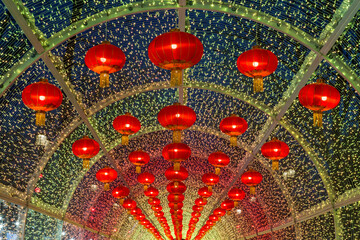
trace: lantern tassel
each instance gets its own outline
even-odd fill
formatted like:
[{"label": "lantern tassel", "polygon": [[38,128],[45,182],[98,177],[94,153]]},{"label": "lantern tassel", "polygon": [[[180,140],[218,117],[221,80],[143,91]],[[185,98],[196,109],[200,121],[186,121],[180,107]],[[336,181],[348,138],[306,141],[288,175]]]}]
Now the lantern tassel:
[{"label": "lantern tassel", "polygon": [[227,215],[230,215],[231,213],[231,211],[227,211]]},{"label": "lantern tassel", "polygon": [[174,185],[176,188],[179,186],[179,183],[176,181],[175,180]]},{"label": "lantern tassel", "polygon": [[221,171],[219,167],[216,167],[215,169],[215,173],[216,175],[220,175],[220,171]]},{"label": "lantern tassel", "polygon": [[254,93],[263,92],[263,77],[254,77],[253,83]]},{"label": "lantern tassel", "polygon": [[212,186],[208,186],[208,191],[211,192],[212,192]]},{"label": "lantern tassel", "polygon": [[236,201],[234,201],[234,207],[237,207],[238,206],[238,202]]},{"label": "lantern tassel", "polygon": [[179,171],[180,169],[180,162],[175,162],[174,165],[174,169],[175,171]]},{"label": "lantern tassel", "polygon": [[144,185],[144,190],[145,192],[148,188],[148,185]]},{"label": "lantern tassel", "polygon": [[44,126],[45,124],[45,112],[43,111],[37,111],[35,115],[36,115],[36,120],[35,124],[38,126]]},{"label": "lantern tassel", "polygon": [[323,115],[321,111],[314,111],[313,116],[313,121],[314,121],[313,125],[318,127],[322,127],[322,115]]},{"label": "lantern tassel", "polygon": [[179,86],[182,85],[182,70],[180,69],[174,69],[172,70],[171,71],[171,78],[170,83],[171,87]]},{"label": "lantern tassel", "polygon": [[272,170],[276,171],[279,170],[279,160],[273,160],[272,163]]},{"label": "lantern tassel", "polygon": [[180,143],[181,141],[181,130],[174,130],[173,133],[173,143]]},{"label": "lantern tassel", "polygon": [[250,193],[251,195],[255,195],[255,187],[254,186],[250,186]]},{"label": "lantern tassel", "polygon": [[127,146],[129,142],[129,138],[128,135],[122,135],[122,139],[121,137],[122,141],[122,145],[123,145]]},{"label": "lantern tassel", "polygon": [[120,198],[119,201],[120,206],[122,206],[124,202],[124,199],[122,198]]},{"label": "lantern tassel", "polygon": [[105,88],[109,87],[109,73],[107,72],[104,72],[100,73],[100,86],[101,88]]},{"label": "lantern tassel", "polygon": [[88,159],[83,159],[83,169],[89,169],[90,164],[90,160]]},{"label": "lantern tassel", "polygon": [[136,173],[139,173],[137,174],[141,173],[141,166],[136,166]]},{"label": "lantern tassel", "polygon": [[230,136],[230,142],[231,146],[237,146],[237,136]]},{"label": "lantern tassel", "polygon": [[105,183],[104,186],[104,190],[106,191],[110,190],[110,186],[109,183]]}]

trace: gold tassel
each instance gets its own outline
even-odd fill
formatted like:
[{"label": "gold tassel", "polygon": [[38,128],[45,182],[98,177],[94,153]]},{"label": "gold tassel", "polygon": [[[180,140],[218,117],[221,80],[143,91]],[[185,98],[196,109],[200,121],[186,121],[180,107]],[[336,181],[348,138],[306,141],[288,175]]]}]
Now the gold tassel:
[{"label": "gold tassel", "polygon": [[144,185],[144,190],[145,192],[148,188],[148,185]]},{"label": "gold tassel", "polygon": [[255,195],[255,187],[254,186],[250,186],[250,193],[251,195]]},{"label": "gold tassel", "polygon": [[221,171],[219,167],[216,167],[215,169],[215,173],[216,175],[220,175],[220,171]]},{"label": "gold tassel", "polygon": [[110,190],[110,186],[109,183],[105,183],[104,186],[104,190],[106,191]]},{"label": "gold tassel", "polygon": [[137,174],[141,173],[141,166],[136,166],[136,173],[139,173]]},{"label": "gold tassel", "polygon": [[272,163],[272,170],[276,171],[279,170],[279,160],[273,160]]},{"label": "gold tassel", "polygon": [[230,215],[231,213],[231,211],[227,211],[227,215]]},{"label": "gold tassel", "polygon": [[263,77],[254,77],[253,83],[254,93],[261,92],[263,92]]},{"label": "gold tassel", "polygon": [[237,136],[230,136],[230,142],[231,146],[237,146]]},{"label": "gold tassel", "polygon": [[174,185],[176,188],[179,186],[179,183],[176,181],[175,180]]},{"label": "gold tassel", "polygon": [[314,126],[321,127],[322,127],[322,117],[323,113],[320,111],[314,111],[313,114],[313,119],[314,123],[313,121]]},{"label": "gold tassel", "polygon": [[180,169],[180,162],[175,162],[174,165],[174,169],[175,171],[179,171]]},{"label": "gold tassel", "polygon": [[129,142],[129,138],[128,135],[122,135],[121,141],[122,139],[122,145],[123,145],[127,146]]},{"label": "gold tassel", "polygon": [[212,192],[212,186],[208,186],[208,191],[211,192]]},{"label": "gold tassel", "polygon": [[171,87],[180,86],[182,83],[182,70],[180,69],[174,69],[172,70],[171,71],[171,76],[170,85]]},{"label": "gold tassel", "polygon": [[173,143],[180,143],[181,141],[181,130],[174,130],[173,133]]},{"label": "gold tassel", "polygon": [[36,120],[35,124],[38,126],[44,126],[45,124],[45,112],[43,111],[37,111],[36,114]]},{"label": "gold tassel", "polygon": [[238,206],[238,202],[236,201],[234,201],[234,207],[237,207]]},{"label": "gold tassel", "polygon": [[176,203],[174,203],[174,210],[178,210],[178,204]]},{"label": "gold tassel", "polygon": [[121,198],[119,200],[120,205],[122,206],[124,202],[124,200],[125,199]]},{"label": "gold tassel", "polygon": [[107,72],[104,72],[100,73],[100,86],[101,88],[105,88],[109,87],[109,73]]},{"label": "gold tassel", "polygon": [[89,159],[83,159],[83,169],[89,169],[90,161]]}]

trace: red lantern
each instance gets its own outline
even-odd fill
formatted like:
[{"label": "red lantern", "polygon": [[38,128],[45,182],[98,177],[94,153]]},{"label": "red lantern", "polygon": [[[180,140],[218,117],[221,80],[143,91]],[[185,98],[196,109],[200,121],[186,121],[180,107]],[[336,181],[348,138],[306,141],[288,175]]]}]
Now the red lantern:
[{"label": "red lantern", "polygon": [[[130,210],[135,209],[137,205],[135,201],[131,199],[127,198],[129,199],[124,200],[123,204],[122,206],[130,212]],[[141,216],[140,214],[137,216]]]},{"label": "red lantern", "polygon": [[201,215],[201,213],[199,212],[193,212],[192,211],[191,216],[195,218],[199,218]]},{"label": "red lantern", "polygon": [[133,215],[136,216],[137,216],[141,214],[142,214],[142,210],[139,208],[137,207],[133,209],[129,212]]},{"label": "red lantern", "polygon": [[145,152],[140,149],[139,150],[131,152],[129,155],[129,161],[136,165],[136,173],[141,173],[141,167],[149,162],[150,158],[149,154]]},{"label": "red lantern", "polygon": [[334,108],[339,104],[340,100],[340,94],[338,90],[332,86],[325,84],[323,79],[318,79],[316,83],[313,83],[305,86],[300,90],[299,95],[299,100],[302,105],[307,108],[313,111],[313,118],[314,126],[322,127],[322,112],[330,110]]},{"label": "red lantern", "polygon": [[225,210],[229,213],[230,213],[230,212],[234,207],[234,202],[231,200],[226,200],[221,203],[221,208]]},{"label": "red lantern", "polygon": [[206,222],[206,226],[207,225],[211,227],[214,225],[214,222],[210,220],[207,220]]},{"label": "red lantern", "polygon": [[204,206],[207,204],[207,200],[203,198],[197,198],[195,201],[195,205],[203,207]]},{"label": "red lantern", "polygon": [[162,152],[163,157],[167,160],[174,163],[174,170],[179,170],[180,168],[180,163],[185,160],[189,158],[191,154],[191,149],[186,144],[182,143],[172,143],[165,146]]},{"label": "red lantern", "polygon": [[[136,220],[141,221],[145,219],[146,218],[144,214],[139,214],[136,218]],[[126,200],[125,199],[125,201],[126,201]]]},{"label": "red lantern", "polygon": [[216,152],[215,152],[209,155],[208,159],[209,163],[213,165],[215,168],[215,174],[219,175],[220,173],[220,168],[225,167],[230,163],[230,158],[224,153],[220,151]]},{"label": "red lantern", "polygon": [[262,178],[263,180],[262,174],[252,169],[251,169],[241,175],[241,179],[242,183],[250,187],[250,194],[255,194],[255,186],[262,182]]},{"label": "red lantern", "polygon": [[148,48],[148,52],[149,58],[155,65],[164,69],[171,70],[171,86],[180,86],[182,83],[182,70],[191,67],[196,64],[201,60],[203,53],[203,48],[202,44],[199,39],[195,36],[186,32],[182,32],[178,29],[174,29],[169,32],[156,37],[157,38],[153,39]]},{"label": "red lantern", "polygon": [[167,190],[169,193],[176,194],[183,194],[186,190],[187,188],[185,184],[181,182],[177,182],[177,184],[174,183],[176,182],[170,182],[167,186]]},{"label": "red lantern", "polygon": [[237,62],[237,66],[239,71],[243,74],[249,77],[254,78],[254,92],[263,92],[263,78],[271,74],[277,69],[278,61],[277,57],[271,51],[259,48],[261,46],[254,46],[253,49],[247,51],[243,53],[238,57]]},{"label": "red lantern", "polygon": [[234,114],[230,115],[232,116],[223,119],[220,123],[220,130],[224,133],[230,136],[230,142],[232,146],[237,146],[237,137],[242,134],[247,130],[248,126],[246,120]]},{"label": "red lantern", "polygon": [[278,170],[279,168],[279,160],[285,158],[289,153],[289,149],[288,145],[284,142],[277,139],[278,138],[273,138],[272,140],[264,144],[261,149],[263,156],[272,160],[272,169],[274,170]]},{"label": "red lantern", "polygon": [[153,211],[158,212],[162,211],[162,206],[158,205],[155,205],[151,207]]},{"label": "red lantern", "polygon": [[226,210],[225,210],[221,208],[216,208],[213,213],[215,215],[219,218],[220,221],[220,218],[226,214]]},{"label": "red lantern", "polygon": [[165,176],[168,180],[176,182],[173,184],[176,186],[178,186],[179,183],[177,182],[184,181],[188,176],[188,172],[185,167],[180,167],[180,170],[174,170],[174,168],[173,167],[169,167],[165,172]]},{"label": "red lantern", "polygon": [[124,114],[126,115],[122,115],[115,118],[113,122],[113,126],[115,130],[121,134],[122,134],[122,145],[128,145],[129,140],[128,136],[136,133],[140,130],[141,126],[141,125],[140,121],[129,113]]},{"label": "red lantern", "polygon": [[219,182],[219,176],[213,173],[207,173],[202,176],[202,180],[208,187],[208,191],[211,192],[212,192],[212,186],[213,186]]},{"label": "red lantern", "polygon": [[57,108],[61,105],[63,97],[61,90],[54,85],[50,84],[47,79],[41,79],[39,82],[29,85],[23,90],[22,95],[22,100],[25,105],[29,108],[36,111],[36,120],[35,124],[38,126],[45,126],[45,112],[53,110]]},{"label": "red lantern", "polygon": [[88,50],[85,56],[85,63],[88,68],[97,73],[100,74],[100,87],[102,88],[109,87],[109,74],[116,72],[122,69],[125,64],[126,59],[125,55],[121,49],[113,45],[106,41],[105,41],[99,45],[93,47]]},{"label": "red lantern", "polygon": [[164,213],[161,211],[157,212],[155,212],[155,216],[158,218],[160,218],[164,216]]},{"label": "red lantern", "polygon": [[97,180],[104,183],[104,190],[107,191],[110,189],[109,183],[113,181],[117,178],[117,171],[109,167],[105,167],[105,168],[99,170],[96,174],[96,176]]},{"label": "red lantern", "polygon": [[214,223],[218,221],[219,219],[219,217],[214,214],[213,214],[209,216],[209,220],[213,222]]},{"label": "red lantern", "polygon": [[94,140],[89,138],[88,136],[84,136],[83,138],[78,140],[73,143],[72,148],[73,153],[78,157],[83,159],[83,167],[84,169],[88,169],[90,160],[89,159],[97,155],[100,149],[100,147],[98,143]]},{"label": "red lantern", "polygon": [[[183,205],[183,203],[181,202],[177,203],[169,202],[168,206],[169,206],[170,209],[182,209]],[[175,205],[176,203],[176,207]]]},{"label": "red lantern", "polygon": [[236,188],[232,188],[228,193],[228,197],[232,200],[234,201],[234,206],[236,207],[238,206],[238,202],[243,199],[244,199],[245,195],[245,192],[243,190]]},{"label": "red lantern", "polygon": [[144,191],[144,194],[151,199],[152,198],[156,198],[154,197],[158,196],[159,192],[156,188],[152,187],[149,187],[148,189]]},{"label": "red lantern", "polygon": [[157,198],[152,198],[148,199],[148,201],[149,205],[156,206],[161,204],[161,201]]},{"label": "red lantern", "polygon": [[198,190],[198,195],[199,195],[203,198],[207,198],[212,196],[212,192],[208,190],[208,187],[203,187]]},{"label": "red lantern", "polygon": [[153,183],[155,180],[155,178],[153,174],[147,172],[143,172],[145,173],[139,174],[137,179],[139,183],[143,184],[144,186],[144,190],[146,191],[149,185]]},{"label": "red lantern", "polygon": [[112,192],[113,197],[116,198],[120,199],[120,205],[122,205],[124,201],[124,197],[125,199],[129,194],[130,192],[128,188],[123,186],[119,186],[119,187],[114,188]]},{"label": "red lantern", "polygon": [[161,125],[166,128],[173,131],[173,143],[177,143],[181,142],[181,131],[186,129],[190,127],[195,123],[196,119],[196,115],[193,109],[187,106],[182,105],[179,103],[175,103],[175,104],[168,106],[165,107],[161,109],[158,115],[158,120]]},{"label": "red lantern", "polygon": [[194,205],[192,208],[193,211],[196,211],[200,212],[204,209],[203,208],[202,206]]},{"label": "red lantern", "polygon": [[182,194],[169,194],[167,198],[169,202],[175,202],[173,203],[183,202],[184,200],[184,195]]}]

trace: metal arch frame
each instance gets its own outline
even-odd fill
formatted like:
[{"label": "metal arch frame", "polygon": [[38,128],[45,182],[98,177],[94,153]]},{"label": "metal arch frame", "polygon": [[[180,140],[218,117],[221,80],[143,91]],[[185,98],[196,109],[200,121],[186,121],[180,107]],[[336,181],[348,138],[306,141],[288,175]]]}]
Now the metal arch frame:
[{"label": "metal arch frame", "polygon": [[[124,16],[138,13],[151,11],[173,9],[191,9],[204,10],[224,13],[251,20],[262,24],[287,35],[309,49],[319,54],[323,54],[320,49],[321,41],[315,38],[296,27],[284,21],[253,9],[234,4],[227,4],[220,2],[211,2],[208,0],[191,5],[181,6],[173,2],[158,2],[147,1],[140,3],[134,3],[109,9],[76,22],[55,34],[51,37],[41,42],[44,47],[34,45],[39,54],[34,54],[33,50],[29,50],[27,54],[5,75],[5,80],[1,89],[0,96],[5,92],[22,73],[36,61],[60,44],[70,38],[88,29],[101,23],[115,19]],[[360,86],[358,78],[352,71],[348,71],[349,67],[345,69],[336,69],[360,94]],[[334,58],[330,63],[336,66],[348,66],[342,61]],[[34,32],[38,33],[40,32],[32,23],[30,25]],[[328,35],[322,34],[322,41],[328,39]],[[355,12],[358,7],[353,4],[351,6]],[[342,7],[342,11],[336,14],[341,15],[346,7]],[[27,9],[23,6],[20,6],[21,9]],[[343,31],[338,31],[339,35]],[[331,59],[326,58],[327,62]],[[332,30],[330,26],[328,31]],[[2,0],[5,2],[10,0]],[[345,74],[341,73],[345,70]],[[352,17],[352,14],[347,15]],[[40,35],[43,40],[44,37]]]}]

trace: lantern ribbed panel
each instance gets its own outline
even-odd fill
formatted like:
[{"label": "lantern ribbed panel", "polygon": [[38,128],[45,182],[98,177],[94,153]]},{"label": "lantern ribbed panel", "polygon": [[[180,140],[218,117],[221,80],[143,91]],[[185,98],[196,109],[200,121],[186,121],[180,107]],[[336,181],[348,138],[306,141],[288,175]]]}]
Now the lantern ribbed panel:
[{"label": "lantern ribbed panel", "polygon": [[[110,74],[119,71],[125,65],[126,59],[125,55],[121,49],[107,42],[105,42],[96,46],[95,46],[88,50],[85,57],[85,63],[88,68],[95,72],[99,74],[103,72],[106,72]],[[107,60],[105,62],[101,61],[105,59]]]},{"label": "lantern ribbed panel", "polygon": [[203,53],[203,48],[202,44],[199,39],[195,36],[191,34],[185,32],[175,31],[170,31],[172,32],[165,33],[153,39],[148,48],[148,52],[149,58],[155,65],[168,70],[177,69],[185,69],[191,67],[196,64],[201,60]]}]

